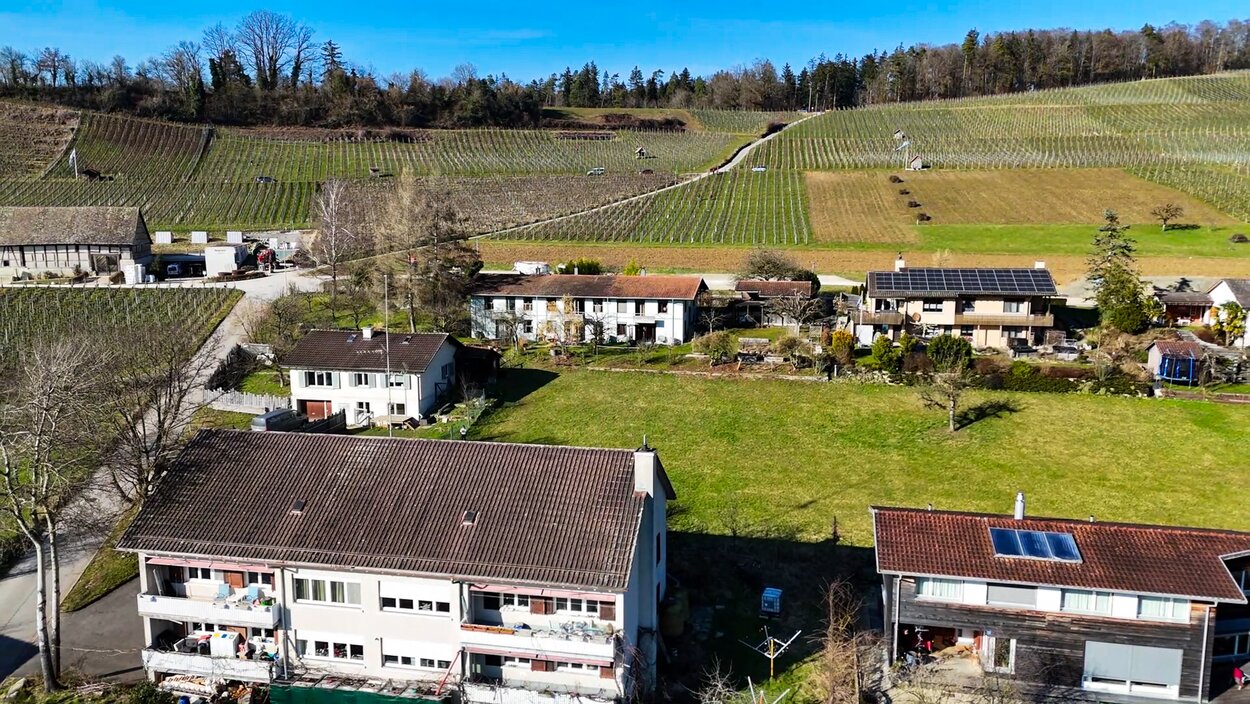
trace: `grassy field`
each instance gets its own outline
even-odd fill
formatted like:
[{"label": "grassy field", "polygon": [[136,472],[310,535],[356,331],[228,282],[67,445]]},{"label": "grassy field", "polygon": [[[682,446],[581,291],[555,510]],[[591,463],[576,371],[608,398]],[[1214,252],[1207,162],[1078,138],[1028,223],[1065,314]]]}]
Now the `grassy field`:
[{"label": "grassy field", "polygon": [[[501,409],[480,420],[472,432],[477,439],[609,447],[636,447],[644,435],[659,451],[683,508],[673,520],[673,530],[724,534],[728,506],[736,505],[749,525],[784,524],[806,540],[821,539],[835,516],[845,540],[854,545],[871,545],[868,505],[934,506],[950,509],[1009,512],[1015,491],[1027,491],[1032,514],[1250,529],[1250,516],[1240,509],[1240,496],[1228,490],[1228,458],[1238,454],[1250,408],[1227,404],[1070,395],[981,393],[972,400],[997,399],[1015,404],[1018,412],[979,421],[951,436],[944,428],[944,415],[923,408],[914,390],[901,387],[817,384],[808,382],[712,380],[668,375],[571,371],[558,374],[538,369],[509,371],[503,385],[511,394]],[[596,409],[595,422],[586,422],[587,407]]]}]

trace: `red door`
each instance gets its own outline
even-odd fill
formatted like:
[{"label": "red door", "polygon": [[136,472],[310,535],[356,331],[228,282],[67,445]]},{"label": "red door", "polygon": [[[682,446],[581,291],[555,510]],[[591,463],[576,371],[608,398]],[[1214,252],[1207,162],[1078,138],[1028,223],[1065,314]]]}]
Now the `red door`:
[{"label": "red door", "polygon": [[309,420],[318,420],[326,418],[333,413],[331,409],[332,405],[330,401],[305,400],[300,402],[300,411],[307,416]]}]

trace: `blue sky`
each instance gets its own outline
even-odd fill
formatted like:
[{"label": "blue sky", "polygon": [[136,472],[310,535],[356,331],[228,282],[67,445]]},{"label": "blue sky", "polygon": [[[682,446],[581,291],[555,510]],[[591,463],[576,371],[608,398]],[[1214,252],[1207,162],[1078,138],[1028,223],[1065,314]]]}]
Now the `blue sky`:
[{"label": "blue sky", "polygon": [[198,39],[203,28],[220,21],[230,26],[253,9],[263,8],[289,14],[315,27],[318,42],[331,38],[343,47],[345,58],[385,76],[419,66],[432,77],[446,76],[457,63],[472,62],[480,75],[505,73],[523,81],[590,60],[625,77],[632,66],[670,70],[688,67],[698,75],[764,58],[797,66],[820,53],[862,55],[868,51],[921,42],[942,43],[957,41],[971,27],[986,31],[1051,27],[1135,29],[1147,22],[1157,25],[1250,17],[1245,0],[1193,2],[1076,0],[909,2],[761,2],[757,0],[692,0],[636,5],[619,2],[528,2],[485,0],[470,3],[381,0],[347,3],[324,0],[273,0],[263,5],[239,0],[194,3],[175,0],[0,0],[0,46],[11,45],[29,51],[55,45],[77,58],[105,61],[119,53],[133,65],[182,39]]}]

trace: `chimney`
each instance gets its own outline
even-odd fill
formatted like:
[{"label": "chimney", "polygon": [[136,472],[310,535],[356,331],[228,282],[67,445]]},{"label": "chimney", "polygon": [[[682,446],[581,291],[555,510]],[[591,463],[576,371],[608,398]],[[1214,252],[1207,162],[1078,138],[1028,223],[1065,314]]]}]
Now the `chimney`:
[{"label": "chimney", "polygon": [[894,272],[900,272],[906,269],[906,264],[901,254],[896,258],[894,265]]},{"label": "chimney", "polygon": [[657,459],[655,451],[647,446],[645,436],[643,446],[634,452],[634,493],[644,493],[650,496],[654,496],[656,491]]},{"label": "chimney", "polygon": [[1036,260],[1034,263],[1034,269],[1046,269],[1046,262],[1041,260]]},{"label": "chimney", "polygon": [[372,339],[373,335],[373,326],[363,326],[362,329],[362,338],[366,340]]},{"label": "chimney", "polygon": [[1025,516],[1026,504],[1025,494],[1022,492],[1018,492],[1015,499],[1014,518],[1016,520],[1023,520]]}]

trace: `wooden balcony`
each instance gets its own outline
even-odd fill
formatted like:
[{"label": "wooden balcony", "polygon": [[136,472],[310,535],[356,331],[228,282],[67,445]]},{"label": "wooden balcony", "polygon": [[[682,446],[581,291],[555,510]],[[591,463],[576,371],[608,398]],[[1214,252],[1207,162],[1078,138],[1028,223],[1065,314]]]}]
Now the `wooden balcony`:
[{"label": "wooden balcony", "polygon": [[1026,327],[1052,327],[1054,323],[1054,318],[1052,314],[1036,315],[1014,314],[1006,313],[994,314],[956,313],[954,320],[954,325]]}]

